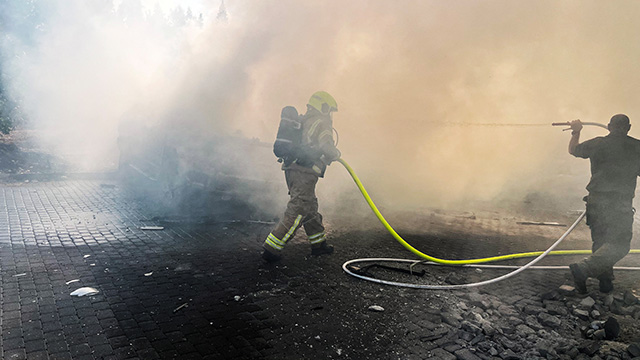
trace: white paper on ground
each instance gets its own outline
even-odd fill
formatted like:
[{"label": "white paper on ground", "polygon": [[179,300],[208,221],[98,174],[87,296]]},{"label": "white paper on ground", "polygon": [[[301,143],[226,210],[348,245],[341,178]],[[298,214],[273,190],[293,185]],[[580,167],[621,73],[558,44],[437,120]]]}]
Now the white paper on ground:
[{"label": "white paper on ground", "polygon": [[74,291],[69,295],[74,296],[79,296],[79,297],[87,295],[94,295],[100,292],[96,289],[91,287],[83,287]]}]

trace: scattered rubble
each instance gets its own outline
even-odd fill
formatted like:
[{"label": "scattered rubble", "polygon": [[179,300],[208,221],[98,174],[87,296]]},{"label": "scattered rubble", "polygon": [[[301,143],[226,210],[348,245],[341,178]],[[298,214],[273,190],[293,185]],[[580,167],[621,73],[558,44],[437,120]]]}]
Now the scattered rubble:
[{"label": "scattered rubble", "polygon": [[434,324],[431,330],[421,335],[419,339],[425,346],[430,347],[430,357],[440,359],[567,359],[632,359],[640,356],[640,343],[629,334],[625,335],[620,321],[634,322],[633,315],[640,311],[640,303],[631,291],[614,294],[593,293],[585,297],[577,296],[572,287],[564,285],[558,289],[535,297],[522,297],[515,295],[508,297],[499,297],[486,293],[472,291],[459,294],[454,306],[443,308],[428,315],[429,322]]}]

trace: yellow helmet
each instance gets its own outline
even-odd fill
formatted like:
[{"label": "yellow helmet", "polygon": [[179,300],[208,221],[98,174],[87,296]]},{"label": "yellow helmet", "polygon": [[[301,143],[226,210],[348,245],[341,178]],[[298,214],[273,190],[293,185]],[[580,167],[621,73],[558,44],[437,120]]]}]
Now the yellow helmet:
[{"label": "yellow helmet", "polygon": [[328,93],[324,91],[318,91],[313,94],[309,100],[308,105],[314,108],[319,111],[323,114],[328,114],[333,111],[338,111],[337,104],[336,100]]}]

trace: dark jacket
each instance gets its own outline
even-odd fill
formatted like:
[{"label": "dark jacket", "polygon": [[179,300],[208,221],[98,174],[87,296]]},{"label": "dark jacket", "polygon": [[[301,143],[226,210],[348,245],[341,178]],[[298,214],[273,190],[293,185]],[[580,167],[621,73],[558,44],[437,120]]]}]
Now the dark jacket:
[{"label": "dark jacket", "polygon": [[291,164],[284,164],[282,169],[296,169],[313,173],[322,178],[326,170],[326,166],[332,162],[340,158],[341,154],[335,145],[333,137],[333,129],[331,117],[323,114],[313,108],[308,108],[307,112],[302,117],[302,124],[303,128],[302,135],[302,142],[299,157]]}]

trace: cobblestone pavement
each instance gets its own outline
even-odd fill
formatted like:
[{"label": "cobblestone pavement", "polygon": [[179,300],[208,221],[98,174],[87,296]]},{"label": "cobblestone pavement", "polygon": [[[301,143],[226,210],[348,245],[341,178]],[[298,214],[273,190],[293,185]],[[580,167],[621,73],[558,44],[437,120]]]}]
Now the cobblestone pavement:
[{"label": "cobblestone pavement", "polygon": [[[142,226],[157,225],[141,205],[127,196],[118,183],[102,180],[60,181],[2,184],[0,192],[0,344],[2,359],[377,359],[473,358],[462,349],[424,334],[434,331],[434,316],[459,302],[467,292],[420,291],[379,285],[349,277],[340,268],[346,260],[363,257],[411,257],[370,217],[356,228],[329,222],[330,236],[337,248],[335,255],[311,258],[305,241],[297,237],[287,247],[283,261],[274,265],[264,264],[258,254],[271,225],[232,221],[206,225],[167,224],[163,230],[141,230]],[[435,256],[466,258],[503,253],[533,242],[556,238],[564,229],[526,230],[542,232],[544,236],[519,238],[511,234],[492,236],[503,224],[500,219],[445,217],[431,215],[413,222],[428,224],[435,229],[429,236],[415,232],[406,236],[420,248],[433,250]],[[499,296],[535,297],[566,282],[564,272],[530,272],[481,291]],[[639,289],[637,277],[621,273],[615,285]],[[69,294],[80,287],[95,287],[100,293],[78,298]],[[472,241],[464,237],[465,226],[474,225],[478,231]],[[442,281],[451,270],[433,269],[431,276]],[[460,234],[446,234],[447,243],[441,239],[454,222]],[[568,247],[584,248],[589,243],[577,240]],[[473,280],[481,275],[469,270],[461,273]],[[383,306],[384,312],[368,311],[370,305]]]}]

